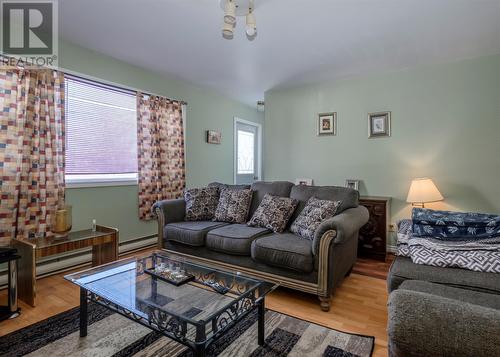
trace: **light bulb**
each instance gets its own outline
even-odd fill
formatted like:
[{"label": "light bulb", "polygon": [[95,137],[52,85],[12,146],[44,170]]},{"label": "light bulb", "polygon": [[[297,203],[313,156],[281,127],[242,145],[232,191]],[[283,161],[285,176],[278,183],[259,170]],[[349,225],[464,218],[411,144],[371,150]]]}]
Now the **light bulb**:
[{"label": "light bulb", "polygon": [[251,37],[255,36],[256,32],[256,22],[255,17],[252,11],[251,11],[247,14],[246,19],[246,34],[250,37]]},{"label": "light bulb", "polygon": [[235,0],[227,0],[226,3],[225,7],[224,22],[228,24],[235,24],[236,20],[236,5],[234,1]]},{"label": "light bulb", "polygon": [[223,26],[222,33],[223,38],[228,39],[232,39],[233,37],[233,25],[228,23],[224,22]]}]

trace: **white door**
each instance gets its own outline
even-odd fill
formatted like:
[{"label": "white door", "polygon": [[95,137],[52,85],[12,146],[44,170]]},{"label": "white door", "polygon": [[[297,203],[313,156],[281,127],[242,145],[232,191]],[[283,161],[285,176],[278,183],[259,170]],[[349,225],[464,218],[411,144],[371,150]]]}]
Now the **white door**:
[{"label": "white door", "polygon": [[261,179],[260,161],[261,143],[261,126],[258,124],[237,118],[235,118],[235,134],[235,148],[234,152],[235,158],[235,171],[234,180],[236,184],[250,184]]}]

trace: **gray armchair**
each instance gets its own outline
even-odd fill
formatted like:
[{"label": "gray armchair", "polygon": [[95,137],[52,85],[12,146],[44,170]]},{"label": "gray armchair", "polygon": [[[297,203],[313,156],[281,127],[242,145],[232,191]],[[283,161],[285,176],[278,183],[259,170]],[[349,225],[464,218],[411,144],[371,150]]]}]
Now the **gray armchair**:
[{"label": "gray armchair", "polygon": [[416,280],[405,280],[396,291],[395,289],[390,295],[388,306],[389,314],[388,332],[389,338],[389,355],[400,357],[426,356],[430,357],[479,356],[500,356],[500,295],[476,291]]}]

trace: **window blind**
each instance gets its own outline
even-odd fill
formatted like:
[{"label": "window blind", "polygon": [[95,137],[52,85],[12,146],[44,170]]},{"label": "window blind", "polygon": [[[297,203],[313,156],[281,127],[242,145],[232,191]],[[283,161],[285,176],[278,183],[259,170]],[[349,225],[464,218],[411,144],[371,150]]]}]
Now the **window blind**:
[{"label": "window blind", "polygon": [[136,101],[135,92],[123,90],[70,76],[66,76],[65,80],[66,100],[66,175],[124,174],[137,172],[137,130]]}]

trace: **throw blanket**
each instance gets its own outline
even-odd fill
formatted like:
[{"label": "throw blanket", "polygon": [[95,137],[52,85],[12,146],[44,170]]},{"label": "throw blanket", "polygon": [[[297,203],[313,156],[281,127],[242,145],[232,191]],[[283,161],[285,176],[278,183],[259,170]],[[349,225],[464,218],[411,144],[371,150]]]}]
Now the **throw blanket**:
[{"label": "throw blanket", "polygon": [[456,267],[476,271],[500,273],[500,216],[472,213],[449,212],[415,208],[412,213],[412,220],[403,220],[398,223],[398,255],[410,257],[414,263],[444,267]]},{"label": "throw blanket", "polygon": [[412,211],[412,220],[413,224],[412,231],[413,236],[418,237],[424,237],[447,240],[452,239],[470,239],[470,237],[479,238],[491,238],[500,236],[500,216],[498,215],[444,211],[433,210],[421,208],[414,208]]},{"label": "throw blanket", "polygon": [[397,225],[398,228],[397,233],[397,255],[399,256],[410,257],[409,244],[409,240],[411,236],[412,232],[412,219],[404,219],[399,221]]}]

